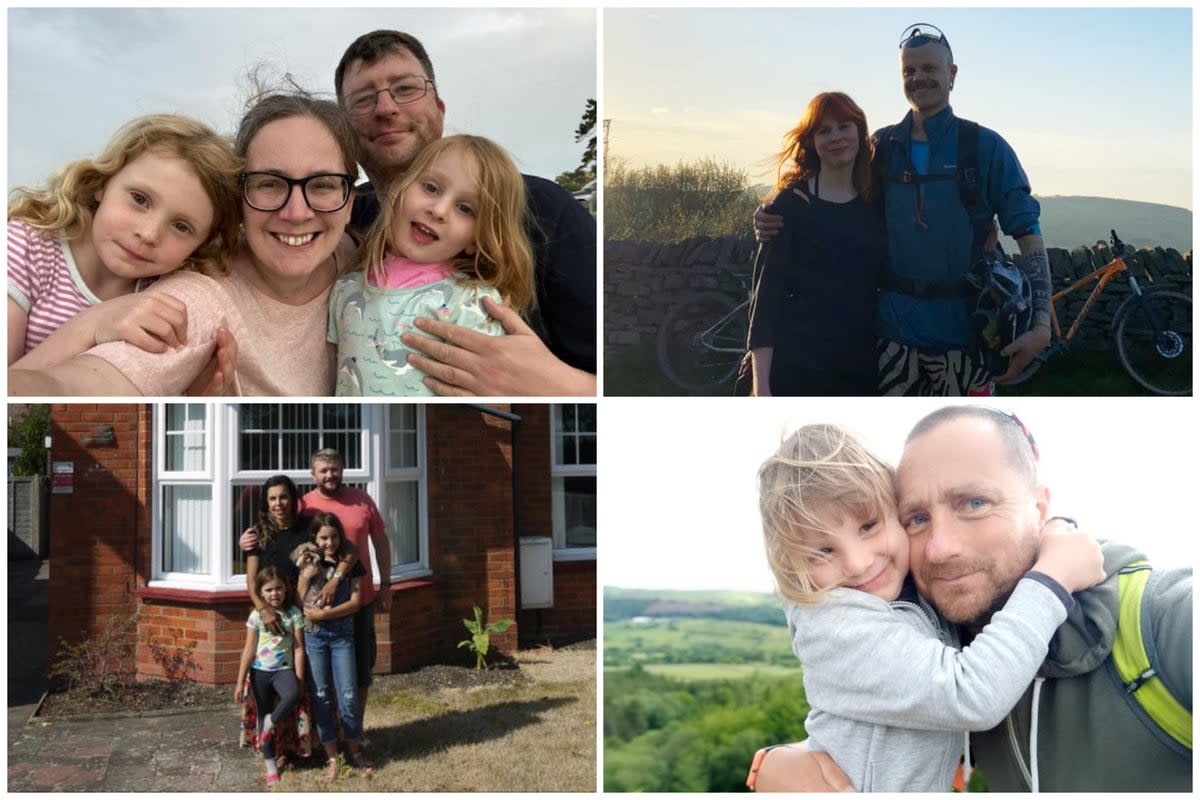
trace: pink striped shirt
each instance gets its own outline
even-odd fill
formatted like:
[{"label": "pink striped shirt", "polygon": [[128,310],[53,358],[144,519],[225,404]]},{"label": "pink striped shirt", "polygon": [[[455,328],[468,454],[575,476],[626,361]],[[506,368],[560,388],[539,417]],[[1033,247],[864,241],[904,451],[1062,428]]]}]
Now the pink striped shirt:
[{"label": "pink striped shirt", "polygon": [[61,325],[79,312],[101,302],[88,287],[79,273],[67,242],[37,229],[24,221],[9,220],[7,230],[8,256],[8,294],[27,314],[25,352],[29,352]]}]

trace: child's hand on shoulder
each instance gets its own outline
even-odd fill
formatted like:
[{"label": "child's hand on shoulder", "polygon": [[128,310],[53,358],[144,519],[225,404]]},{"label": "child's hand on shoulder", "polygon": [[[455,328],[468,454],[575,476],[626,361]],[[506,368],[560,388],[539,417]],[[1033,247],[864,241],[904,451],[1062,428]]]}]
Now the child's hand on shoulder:
[{"label": "child's hand on shoulder", "polygon": [[1059,517],[1051,520],[1042,528],[1037,560],[1032,568],[1055,579],[1072,593],[1092,587],[1105,579],[1102,554],[1099,545],[1091,535]]}]

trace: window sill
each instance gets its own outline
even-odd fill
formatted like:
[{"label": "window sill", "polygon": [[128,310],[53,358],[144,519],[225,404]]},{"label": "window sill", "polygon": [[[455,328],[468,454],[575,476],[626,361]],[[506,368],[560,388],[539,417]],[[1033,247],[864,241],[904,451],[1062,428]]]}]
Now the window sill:
[{"label": "window sill", "polygon": [[250,604],[250,599],[245,589],[202,589],[198,588],[161,585],[150,585],[136,589],[133,596],[143,599],[183,602],[196,605],[226,605],[239,603]]}]

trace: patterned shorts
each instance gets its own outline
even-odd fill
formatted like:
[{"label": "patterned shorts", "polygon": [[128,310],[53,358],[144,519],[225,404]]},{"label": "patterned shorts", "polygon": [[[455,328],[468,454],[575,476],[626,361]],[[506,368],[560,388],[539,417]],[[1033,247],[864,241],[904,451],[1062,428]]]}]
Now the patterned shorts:
[{"label": "patterned shorts", "polygon": [[879,395],[884,396],[929,396],[952,397],[976,396],[989,397],[995,395],[995,385],[987,368],[966,350],[952,350],[940,352],[922,351],[916,347],[880,338],[877,342],[879,373]]}]

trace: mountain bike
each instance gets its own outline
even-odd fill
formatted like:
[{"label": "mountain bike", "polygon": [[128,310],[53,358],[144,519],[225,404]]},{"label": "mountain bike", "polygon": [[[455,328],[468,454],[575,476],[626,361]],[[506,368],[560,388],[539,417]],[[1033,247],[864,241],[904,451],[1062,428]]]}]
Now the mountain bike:
[{"label": "mountain bike", "polygon": [[[1132,292],[1114,314],[1111,328],[1116,342],[1118,359],[1127,372],[1142,386],[1154,393],[1165,395],[1190,395],[1192,387],[1192,299],[1176,291],[1157,289],[1143,290],[1124,259],[1127,249],[1114,230],[1110,230],[1114,258],[1107,264],[1052,295],[1051,316],[1052,342],[1020,375],[1007,384],[1013,385],[1026,381],[1047,361],[1066,351],[1092,308],[1109,282],[1123,272]],[[1062,330],[1054,304],[1094,280],[1096,284],[1065,335]]]},{"label": "mountain bike", "polygon": [[656,348],[660,370],[676,386],[688,392],[703,392],[712,390],[733,377],[746,350],[750,297],[747,279],[743,279],[744,299],[719,291],[700,291],[684,297],[667,314],[658,328]]}]

